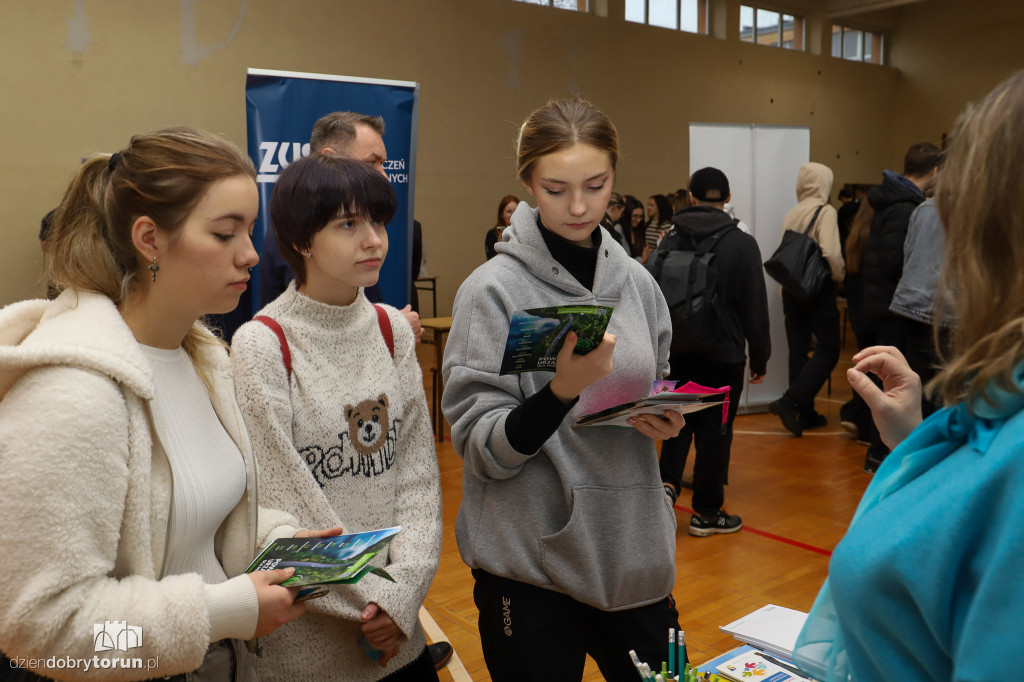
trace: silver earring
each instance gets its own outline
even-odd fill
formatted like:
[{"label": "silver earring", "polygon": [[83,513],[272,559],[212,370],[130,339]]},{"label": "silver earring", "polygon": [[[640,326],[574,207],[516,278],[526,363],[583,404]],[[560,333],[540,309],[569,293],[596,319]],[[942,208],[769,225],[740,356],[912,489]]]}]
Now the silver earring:
[{"label": "silver earring", "polygon": [[152,282],[156,282],[156,274],[160,267],[157,264],[157,257],[154,255],[152,264],[148,266],[148,268],[152,274]]},{"label": "silver earring", "polygon": [[308,250],[303,253],[304,257],[308,260],[311,258],[311,254]]}]

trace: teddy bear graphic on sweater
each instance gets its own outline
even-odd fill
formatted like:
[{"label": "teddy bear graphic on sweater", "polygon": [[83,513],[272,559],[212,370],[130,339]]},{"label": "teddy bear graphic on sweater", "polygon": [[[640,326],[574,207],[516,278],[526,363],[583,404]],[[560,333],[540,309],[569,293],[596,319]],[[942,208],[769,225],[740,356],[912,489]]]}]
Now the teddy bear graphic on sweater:
[{"label": "teddy bear graphic on sweater", "polygon": [[398,430],[402,420],[389,420],[389,402],[386,394],[380,394],[377,398],[365,400],[355,405],[346,405],[343,412],[348,428],[337,435],[341,443],[324,449],[316,444],[299,450],[317,483],[322,487],[329,481],[347,474],[369,478],[385,473],[394,465]]},{"label": "teddy bear graphic on sweater", "polygon": [[363,455],[370,455],[381,450],[386,441],[386,433],[388,426],[388,400],[386,394],[381,394],[376,400],[365,400],[354,406],[346,406],[344,410],[345,416],[348,423],[348,433],[350,440],[357,452]]}]

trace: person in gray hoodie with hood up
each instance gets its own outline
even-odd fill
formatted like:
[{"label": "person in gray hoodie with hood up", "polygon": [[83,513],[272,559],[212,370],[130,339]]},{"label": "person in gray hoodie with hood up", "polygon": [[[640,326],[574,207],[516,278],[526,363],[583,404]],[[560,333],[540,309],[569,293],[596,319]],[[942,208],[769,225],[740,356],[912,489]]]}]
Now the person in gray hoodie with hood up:
[{"label": "person in gray hoodie with hood up", "polygon": [[[633,428],[571,427],[581,415],[647,395],[667,370],[671,332],[668,308],[654,279],[600,225],[611,192],[618,153],[615,126],[587,101],[554,100],[531,114],[520,130],[517,155],[519,177],[539,208],[521,202],[496,248],[497,256],[479,268],[461,285],[455,300],[452,327],[443,363],[445,390],[442,407],[451,426],[454,448],[464,458],[463,495],[455,530],[460,553],[473,572],[483,652],[492,680],[580,680],[589,653],[608,680],[632,680],[636,674],[628,652],[634,650],[642,661],[662,660],[667,630],[679,624],[671,593],[675,576],[675,516],[660,480],[654,440],[677,436],[685,420],[675,412],[631,418]],[[577,337],[570,331],[553,373],[498,374],[513,312],[552,305],[603,305],[615,308],[604,341],[586,356],[572,353]]]}]

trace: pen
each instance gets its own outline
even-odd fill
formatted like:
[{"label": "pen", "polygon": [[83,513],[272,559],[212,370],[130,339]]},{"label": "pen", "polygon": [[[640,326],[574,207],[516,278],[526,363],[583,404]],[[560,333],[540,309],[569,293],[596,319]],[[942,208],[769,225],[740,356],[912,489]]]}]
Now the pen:
[{"label": "pen", "polygon": [[778,659],[763,653],[754,651],[754,654],[788,671],[803,677],[803,674],[800,670],[793,666],[785,663]]},{"label": "pen", "polygon": [[675,628],[669,628],[668,633],[668,667],[670,671],[678,671],[676,660],[675,639]]}]

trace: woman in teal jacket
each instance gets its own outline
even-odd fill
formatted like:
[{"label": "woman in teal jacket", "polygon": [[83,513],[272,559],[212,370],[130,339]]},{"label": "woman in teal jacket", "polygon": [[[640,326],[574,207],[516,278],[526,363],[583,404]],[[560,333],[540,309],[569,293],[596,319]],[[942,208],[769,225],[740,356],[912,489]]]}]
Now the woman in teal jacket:
[{"label": "woman in teal jacket", "polygon": [[[1024,607],[1024,537],[1019,524],[1024,515],[1024,277],[1024,215],[1011,209],[1024,187],[1021,160],[1024,156],[1024,72],[1019,72],[971,108],[962,118],[939,181],[937,205],[946,228],[947,243],[942,284],[948,291],[956,281],[955,304],[959,322],[947,362],[929,387],[947,406],[921,423],[920,382],[895,347],[871,347],[855,355],[849,382],[867,401],[886,444],[894,448],[867,489],[848,532],[833,555],[829,575],[796,645],[795,657],[800,667],[821,680],[885,681],[940,680],[976,681],[1014,678]],[[876,373],[884,383],[879,390],[864,373]]]}]

